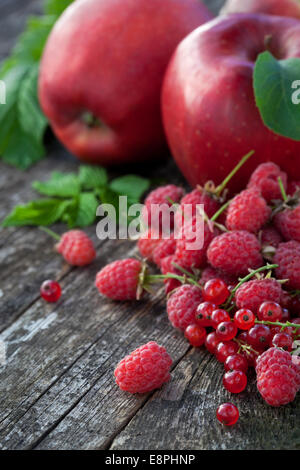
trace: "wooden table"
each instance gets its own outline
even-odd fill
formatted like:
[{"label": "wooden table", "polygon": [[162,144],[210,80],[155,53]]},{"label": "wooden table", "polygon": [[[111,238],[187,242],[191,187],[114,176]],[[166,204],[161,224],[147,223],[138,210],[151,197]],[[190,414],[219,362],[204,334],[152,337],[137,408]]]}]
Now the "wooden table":
[{"label": "wooden table", "polygon": [[[223,367],[207,351],[190,348],[183,335],[173,329],[167,320],[163,288],[153,298],[134,303],[116,303],[100,298],[94,286],[95,273],[107,262],[136,254],[135,244],[128,241],[97,241],[94,226],[89,231],[97,244],[98,257],[91,267],[76,270],[63,264],[61,258],[53,252],[53,244],[47,235],[34,228],[1,229],[0,246],[0,338],[7,345],[7,365],[0,369],[0,449],[163,449],[167,450],[224,449],[300,449],[299,419],[300,415],[300,396],[289,406],[278,409],[269,408],[257,394],[254,375],[245,393],[235,396],[229,395],[222,386]],[[125,354],[149,340],[155,340],[166,347],[174,360],[171,382],[158,391],[140,396],[133,396],[119,390],[114,381],[113,374],[114,367]],[[25,173],[0,163],[0,215],[1,219],[18,203],[25,203],[35,196],[30,184],[35,180],[46,180],[52,170],[74,170],[79,164],[52,139],[49,139],[49,157]],[[41,0],[0,0],[0,58],[8,53],[28,14],[40,11]],[[216,407],[228,399],[239,406],[241,417],[237,425],[230,430],[220,426],[215,417]],[[63,296],[57,304],[47,304],[39,298],[40,283],[47,278],[59,278],[63,288]],[[133,169],[145,174],[168,176],[168,180],[179,181],[181,177],[171,160],[167,165]],[[223,1],[207,2],[215,7]]]}]

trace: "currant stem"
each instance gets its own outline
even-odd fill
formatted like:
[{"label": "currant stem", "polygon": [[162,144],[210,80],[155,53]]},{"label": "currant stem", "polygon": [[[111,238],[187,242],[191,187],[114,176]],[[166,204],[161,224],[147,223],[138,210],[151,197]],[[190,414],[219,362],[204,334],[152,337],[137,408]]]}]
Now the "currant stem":
[{"label": "currant stem", "polygon": [[216,221],[219,216],[226,210],[229,205],[231,201],[230,199],[229,201],[228,201],[214,214],[210,220],[214,222],[215,221]]},{"label": "currant stem", "polygon": [[196,281],[192,278],[186,276],[182,276],[170,273],[165,274],[167,275],[146,275],[144,279],[145,283],[154,283],[162,281],[160,280],[170,279],[174,279],[179,281],[182,283],[188,283],[196,286],[200,289],[202,288],[201,287],[197,281]]},{"label": "currant stem", "polygon": [[281,193],[284,201],[285,203],[288,199],[288,197],[285,190],[281,177],[278,177],[278,182],[280,187]]},{"label": "currant stem", "polygon": [[53,231],[46,227],[40,227],[42,226],[38,227],[41,231],[43,231],[49,235],[53,238],[58,241],[60,241],[61,237]]},{"label": "currant stem", "polygon": [[216,189],[215,195],[220,196],[223,191],[228,183],[232,178],[246,162],[255,152],[253,149],[252,151],[251,151],[243,157],[233,170],[230,173]]},{"label": "currant stem", "polygon": [[256,275],[256,274],[266,270],[270,270],[274,269],[278,267],[278,265],[276,264],[270,265],[268,264],[264,266],[257,269],[253,271],[243,278],[240,281],[232,291],[225,305],[225,310],[229,305],[230,303],[233,298],[235,293],[241,285],[248,281],[249,280]]},{"label": "currant stem", "polygon": [[274,326],[279,326],[283,328],[284,329],[288,327],[290,327],[298,329],[300,328],[300,324],[290,323],[292,322],[287,321],[286,323],[278,322],[265,321],[255,320],[256,325],[257,324],[260,324]]}]

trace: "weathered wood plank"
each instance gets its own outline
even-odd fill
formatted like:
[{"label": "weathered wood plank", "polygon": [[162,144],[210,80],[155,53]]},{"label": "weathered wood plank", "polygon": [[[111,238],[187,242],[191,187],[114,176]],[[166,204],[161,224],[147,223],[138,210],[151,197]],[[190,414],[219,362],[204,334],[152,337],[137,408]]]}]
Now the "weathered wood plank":
[{"label": "weathered wood plank", "polygon": [[[174,379],[160,391],[156,392],[146,404],[136,415],[128,425],[116,438],[111,446],[112,450],[153,449],[180,450],[231,450],[298,449],[300,445],[300,430],[299,426],[300,410],[300,395],[293,404],[279,409],[270,407],[262,400],[257,391],[255,382],[254,372],[246,391],[236,396],[226,391],[222,385],[223,365],[219,363],[207,352],[193,349],[179,364],[173,372]],[[238,406],[240,413],[240,419],[237,425],[231,428],[227,428],[219,424],[215,416],[217,405],[228,401],[232,402]]]}]

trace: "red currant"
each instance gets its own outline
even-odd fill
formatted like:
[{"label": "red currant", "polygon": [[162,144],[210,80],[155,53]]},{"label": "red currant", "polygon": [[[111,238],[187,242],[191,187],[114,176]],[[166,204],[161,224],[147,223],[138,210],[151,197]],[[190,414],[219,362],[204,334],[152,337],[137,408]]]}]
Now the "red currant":
[{"label": "red currant", "polygon": [[234,322],[239,329],[244,330],[249,330],[255,323],[255,316],[251,310],[247,309],[240,309],[235,313],[234,318]]},{"label": "red currant", "polygon": [[216,415],[219,422],[227,426],[235,425],[239,418],[239,412],[237,407],[231,403],[225,403],[221,405],[220,405],[217,410]]},{"label": "red currant", "polygon": [[252,346],[262,348],[262,347],[267,348],[269,345],[271,338],[271,331],[269,327],[265,325],[255,324],[248,332],[247,339],[248,341]]},{"label": "red currant", "polygon": [[216,305],[213,304],[209,302],[203,302],[197,307],[196,316],[196,323],[201,326],[203,327],[207,327],[211,326],[211,317],[213,312],[216,308]]},{"label": "red currant", "polygon": [[216,357],[219,362],[224,363],[227,357],[231,355],[236,354],[238,350],[238,344],[232,341],[227,341],[229,342],[220,342],[217,347],[216,350],[216,354],[215,352]]},{"label": "red currant", "polygon": [[219,339],[223,341],[229,341],[236,337],[238,331],[237,327],[234,322],[228,321],[226,321],[219,324],[218,325],[216,329],[216,333]]},{"label": "red currant", "polygon": [[241,354],[233,354],[235,355],[228,356],[226,359],[225,364],[224,362],[225,371],[239,370],[245,373],[247,372],[248,368],[248,362],[246,358],[246,357]]},{"label": "red currant", "polygon": [[222,309],[217,309],[215,310],[214,310],[211,317],[211,321],[212,327],[216,329],[219,324],[223,322],[228,322],[230,321],[230,317],[227,311]]},{"label": "red currant", "polygon": [[228,298],[230,294],[230,292],[227,285],[223,280],[219,279],[211,279],[205,283],[203,290],[203,294],[204,300],[211,302],[212,302],[217,305],[220,305],[224,303]]},{"label": "red currant", "polygon": [[280,321],[285,322],[292,320],[291,319],[291,315],[288,309],[284,308],[282,310],[282,320]]},{"label": "red currant", "polygon": [[185,331],[185,336],[188,340],[191,345],[195,347],[199,347],[203,345],[205,341],[207,334],[205,328],[202,327],[198,325],[193,324],[188,326]]},{"label": "red currant", "polygon": [[214,354],[216,353],[216,349],[218,345],[221,341],[220,340],[217,336],[215,332],[211,332],[213,333],[209,333],[206,338],[205,345],[207,349],[210,353]]},{"label": "red currant", "polygon": [[43,299],[49,302],[53,303],[58,301],[61,296],[61,288],[58,282],[52,280],[48,280],[43,282],[40,289],[40,293]]},{"label": "red currant", "polygon": [[263,321],[269,321],[273,322],[280,321],[282,318],[283,314],[281,306],[278,303],[267,301],[260,305],[258,312],[258,318]]},{"label": "red currant", "polygon": [[245,350],[241,352],[241,356],[242,354],[246,359],[248,363],[249,367],[256,367],[256,363],[258,358],[261,353],[261,351],[247,350]]},{"label": "red currant", "polygon": [[277,326],[275,325],[270,327],[271,332],[271,336],[273,340],[274,336],[278,334],[278,333],[282,333],[282,332],[291,336],[293,336],[293,328],[291,327],[287,327],[283,330],[281,326]]},{"label": "red currant", "polygon": [[239,370],[232,370],[234,371],[230,371],[226,372],[223,378],[223,384],[226,390],[227,390],[232,393],[240,393],[246,388],[247,384],[247,377],[245,373]]},{"label": "red currant", "polygon": [[278,347],[290,352],[293,348],[293,338],[289,335],[285,333],[281,332],[283,333],[278,333],[273,337],[272,344],[273,346]]}]

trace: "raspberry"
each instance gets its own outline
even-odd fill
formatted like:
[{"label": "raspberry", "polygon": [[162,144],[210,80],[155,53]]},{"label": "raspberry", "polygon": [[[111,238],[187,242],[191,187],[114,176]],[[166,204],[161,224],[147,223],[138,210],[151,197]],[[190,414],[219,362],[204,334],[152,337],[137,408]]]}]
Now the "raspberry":
[{"label": "raspberry", "polygon": [[278,177],[280,177],[283,183],[284,188],[287,189],[287,176],[285,172],[281,171],[279,167],[275,163],[271,162],[260,164],[253,173],[248,184],[248,188],[254,188],[259,190],[266,201],[269,202],[276,199],[282,199],[281,191],[279,185],[278,181]]},{"label": "raspberry", "polygon": [[265,352],[258,358],[256,367],[257,377],[257,388],[264,399],[270,406],[279,406],[284,405],[293,401],[300,386],[300,366],[294,363],[289,352],[272,347]]},{"label": "raspberry", "polygon": [[220,204],[214,196],[210,194],[202,188],[196,188],[191,192],[187,194],[182,198],[180,206],[176,215],[176,221],[181,221],[181,216],[185,214],[185,205],[186,207],[186,215],[189,214],[188,210],[187,205],[191,205],[191,216],[192,218],[196,216],[197,205],[203,205],[204,213],[210,218],[217,212],[220,207]]},{"label": "raspberry", "polygon": [[111,263],[106,266],[97,274],[95,283],[100,293],[109,298],[115,300],[132,300],[137,298],[139,283],[139,277],[143,268],[142,264],[139,260],[133,259],[126,259],[124,260],[119,260]]},{"label": "raspberry", "polygon": [[248,273],[248,268],[255,269],[263,265],[263,259],[260,252],[260,245],[258,239],[252,234],[245,231],[236,231],[232,232],[224,233],[214,238],[210,244],[207,253],[208,260],[212,266],[232,275],[239,276],[244,275]]},{"label": "raspberry", "polygon": [[59,283],[55,281],[49,280],[43,282],[40,289],[40,293],[43,299],[51,303],[57,302],[61,296],[61,288]]},{"label": "raspberry", "polygon": [[261,244],[263,248],[269,246],[276,248],[280,245],[279,244],[283,241],[283,239],[280,233],[272,226],[268,226],[263,229],[260,233],[259,237]]},{"label": "raspberry", "polygon": [[263,302],[268,301],[280,303],[282,295],[282,289],[280,284],[274,279],[258,279],[246,282],[240,286],[237,290],[235,294],[235,301],[238,308],[249,309],[255,314],[257,313],[260,306]]},{"label": "raspberry", "polygon": [[161,264],[162,259],[166,257],[174,254],[176,249],[176,240],[173,238],[169,238],[171,239],[167,239],[161,240],[159,244],[154,248],[153,255],[153,260],[155,264],[160,268]]},{"label": "raspberry", "polygon": [[[169,208],[175,203],[179,203],[184,193],[183,189],[177,186],[172,184],[160,187],[150,192],[145,201],[145,206],[142,215],[143,220],[147,223],[149,227],[152,226],[159,232],[162,228],[161,226],[165,215],[166,217],[170,213]],[[171,226],[166,229],[172,229],[174,224],[174,214],[171,214],[170,222]],[[153,221],[153,215],[156,219],[156,214],[159,215],[157,220]]]},{"label": "raspberry", "polygon": [[118,386],[123,390],[132,393],[145,393],[161,387],[162,385],[170,380],[170,370],[172,363],[172,359],[163,347],[159,346],[156,342],[152,341],[138,348],[119,362],[114,372]]},{"label": "raspberry", "polygon": [[[197,227],[195,218],[190,222],[185,224],[184,231],[182,238],[177,240],[177,244],[175,254],[181,265],[187,268],[201,268],[205,266],[207,262],[207,258],[206,254],[208,246],[214,237],[217,233],[216,229],[211,230],[207,223],[203,223],[204,232],[200,234],[195,232]],[[199,242],[200,246],[202,241],[204,245],[200,248],[193,249],[192,244],[195,244],[197,238],[199,238]]]},{"label": "raspberry", "polygon": [[216,414],[218,421],[224,425],[229,426],[235,425],[239,418],[239,412],[237,407],[231,403],[224,403],[218,407]]},{"label": "raspberry", "polygon": [[161,242],[161,238],[152,238],[153,234],[152,234],[150,229],[147,233],[142,235],[139,239],[137,244],[139,252],[140,252],[141,256],[151,262],[154,262],[153,258],[153,254],[154,250],[159,244]]},{"label": "raspberry", "polygon": [[77,266],[84,266],[90,264],[94,260],[96,256],[96,252],[92,241],[83,231],[79,230],[72,230],[67,232],[62,235],[60,241],[56,245],[56,249],[64,258],[70,265]]},{"label": "raspberry", "polygon": [[275,254],[274,259],[274,263],[280,266],[275,270],[277,278],[282,279],[288,279],[287,286],[293,289],[300,289],[300,243],[296,241],[291,241],[280,244]]},{"label": "raspberry", "polygon": [[300,181],[291,181],[289,182],[288,183],[287,189],[286,191],[287,195],[292,196],[294,196],[297,190],[298,191],[300,188]]},{"label": "raspberry", "polygon": [[226,227],[230,230],[245,230],[250,232],[257,233],[263,225],[265,225],[271,214],[271,210],[267,205],[265,200],[257,191],[251,190],[245,190],[236,196],[229,205],[226,221]]},{"label": "raspberry", "polygon": [[293,240],[300,242],[300,205],[299,205],[293,209],[288,208],[282,212],[279,212],[274,218],[274,223],[276,227],[280,232],[286,241]]},{"label": "raspberry", "polygon": [[201,289],[196,286],[188,285],[182,285],[172,294],[167,303],[167,311],[169,319],[173,326],[182,330],[183,331],[190,325],[195,323],[195,317],[197,306],[203,301],[202,296]]},{"label": "raspberry", "polygon": [[203,285],[210,280],[215,279],[220,279],[224,281],[227,285],[228,286],[233,286],[237,284],[238,282],[238,278],[234,276],[216,269],[210,266],[207,266],[202,272],[202,273],[200,281],[201,285]]},{"label": "raspberry", "polygon": [[[183,274],[179,270],[174,267],[173,263],[175,263],[179,264],[178,261],[174,255],[170,255],[162,259],[160,268],[163,275],[164,274],[165,275],[169,273],[174,274],[181,275]],[[168,294],[175,289],[181,285],[181,281],[174,279],[166,279],[164,280],[166,293]]]}]

